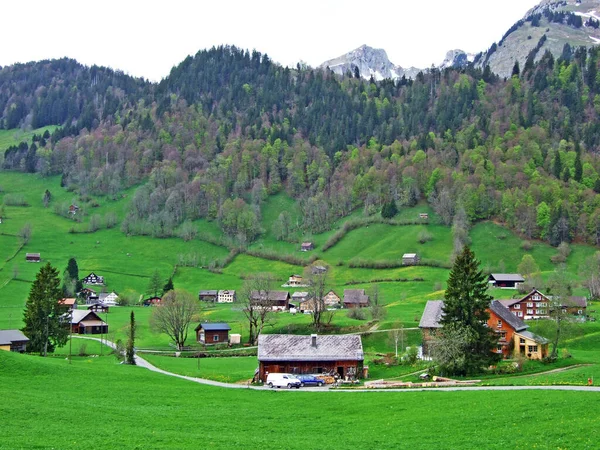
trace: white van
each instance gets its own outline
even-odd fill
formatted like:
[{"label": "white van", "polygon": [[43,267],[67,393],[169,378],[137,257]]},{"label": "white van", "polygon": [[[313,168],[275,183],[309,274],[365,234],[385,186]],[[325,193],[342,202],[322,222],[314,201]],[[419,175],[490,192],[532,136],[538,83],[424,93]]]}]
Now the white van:
[{"label": "white van", "polygon": [[270,388],[277,387],[277,388],[284,387],[290,388],[294,387],[298,389],[301,385],[301,381],[293,375],[284,373],[269,373],[267,377],[267,384]]}]

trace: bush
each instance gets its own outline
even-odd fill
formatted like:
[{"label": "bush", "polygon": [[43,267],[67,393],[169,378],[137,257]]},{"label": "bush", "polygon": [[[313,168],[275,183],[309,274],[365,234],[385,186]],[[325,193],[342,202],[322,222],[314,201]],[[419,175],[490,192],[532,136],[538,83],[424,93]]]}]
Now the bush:
[{"label": "bush", "polygon": [[366,313],[363,308],[350,308],[347,313],[347,317],[352,319],[361,320],[366,320],[367,317]]},{"label": "bush", "polygon": [[29,206],[29,205],[24,196],[25,195],[19,194],[6,194],[4,197],[3,201],[6,206]]},{"label": "bush", "polygon": [[87,354],[87,343],[82,343],[79,348],[78,355],[81,356],[86,356]]},{"label": "bush", "polygon": [[526,240],[521,242],[521,249],[523,249],[525,251],[530,251],[533,249],[533,245],[530,241]]},{"label": "bush", "polygon": [[387,310],[384,306],[380,305],[374,305],[370,307],[371,316],[373,320],[381,320],[385,318],[387,314]]},{"label": "bush", "polygon": [[426,230],[422,230],[424,231],[419,232],[418,237],[418,242],[422,244],[432,240],[433,238],[432,234]]}]

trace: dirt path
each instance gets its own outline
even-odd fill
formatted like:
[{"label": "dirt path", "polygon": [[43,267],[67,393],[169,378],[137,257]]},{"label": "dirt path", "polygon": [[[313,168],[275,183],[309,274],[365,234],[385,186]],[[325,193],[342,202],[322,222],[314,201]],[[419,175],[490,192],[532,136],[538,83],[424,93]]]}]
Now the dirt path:
[{"label": "dirt path", "polygon": [[[451,387],[435,388],[431,387],[423,388],[379,389],[368,389],[364,388],[354,389],[327,389],[315,387],[305,387],[301,389],[280,390],[284,392],[338,392],[342,393],[365,392],[411,392],[434,391],[499,391],[522,390],[550,390],[575,391],[600,392],[600,386],[576,386],[561,385],[557,386],[485,386]],[[265,386],[253,386],[249,384],[235,384],[219,382],[211,380],[181,375],[163,370],[153,365],[138,355],[135,355],[136,365],[158,373],[183,379],[201,384],[225,388],[236,389],[269,390],[271,389]],[[114,349],[117,346],[112,342],[98,338],[79,336],[73,336],[76,338],[94,340],[101,342]],[[567,370],[570,368],[553,369],[545,373]]]}]

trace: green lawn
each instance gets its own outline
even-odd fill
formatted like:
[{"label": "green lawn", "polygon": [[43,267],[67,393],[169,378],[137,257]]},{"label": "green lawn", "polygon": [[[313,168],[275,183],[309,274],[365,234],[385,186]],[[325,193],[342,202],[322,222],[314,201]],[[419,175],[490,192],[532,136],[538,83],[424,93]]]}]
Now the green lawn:
[{"label": "green lawn", "polygon": [[7,148],[14,145],[17,145],[21,142],[26,142],[29,144],[34,134],[43,135],[45,131],[49,131],[49,133],[52,133],[59,127],[52,125],[29,131],[23,131],[19,129],[0,130],[0,152],[4,153]]}]

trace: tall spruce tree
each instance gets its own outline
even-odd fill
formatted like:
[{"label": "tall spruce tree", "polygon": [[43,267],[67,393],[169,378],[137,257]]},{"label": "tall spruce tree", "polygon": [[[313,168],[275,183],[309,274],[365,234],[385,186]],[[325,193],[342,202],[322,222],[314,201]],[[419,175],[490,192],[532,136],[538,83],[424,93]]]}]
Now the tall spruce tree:
[{"label": "tall spruce tree", "polygon": [[128,338],[125,351],[125,361],[127,364],[136,365],[135,358],[135,320],[134,311],[131,311],[130,316],[130,325],[128,333]]},{"label": "tall spruce tree", "polygon": [[[460,336],[459,353],[449,360],[441,362],[442,370],[457,375],[466,375],[476,373],[498,360],[499,356],[493,351],[498,343],[494,332],[486,325],[489,318],[488,310],[492,298],[487,291],[487,277],[479,268],[479,262],[469,247],[465,246],[456,259],[448,279],[444,300],[443,315],[440,321],[442,325],[441,336],[442,346],[444,338],[456,340]],[[453,341],[452,345],[456,347],[457,343]]]},{"label": "tall spruce tree", "polygon": [[30,340],[28,347],[31,352],[39,352],[41,356],[46,356],[48,352],[53,352],[55,347],[65,345],[68,339],[69,333],[68,318],[64,317],[68,308],[58,303],[63,295],[58,274],[58,270],[47,263],[39,271],[29,293],[24,313],[24,321],[25,325],[22,331]]}]

